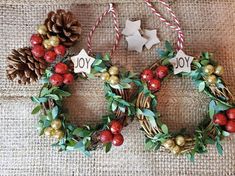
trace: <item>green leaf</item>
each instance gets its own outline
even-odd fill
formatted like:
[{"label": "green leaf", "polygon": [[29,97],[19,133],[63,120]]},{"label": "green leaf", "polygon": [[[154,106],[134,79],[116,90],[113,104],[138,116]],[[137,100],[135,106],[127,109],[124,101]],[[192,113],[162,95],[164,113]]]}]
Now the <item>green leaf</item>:
[{"label": "green leaf", "polygon": [[110,54],[106,53],[103,58],[104,61],[110,61]]},{"label": "green leaf", "polygon": [[159,49],[157,50],[157,54],[158,54],[160,58],[162,58],[166,57],[166,52],[164,50]]},{"label": "green leaf", "polygon": [[149,118],[148,119],[152,126],[155,127],[157,126],[155,118],[155,113],[148,109],[142,109],[144,110],[137,109],[137,113],[145,116]]},{"label": "green leaf", "polygon": [[116,111],[117,107],[118,106],[116,102],[114,101],[111,106],[112,111]]},{"label": "green leaf", "polygon": [[47,87],[43,87],[43,88],[40,93],[41,98],[42,97],[49,93],[49,91]]},{"label": "green leaf", "polygon": [[165,59],[161,61],[163,62],[160,64],[165,65],[169,65],[170,63],[168,58]]},{"label": "green leaf", "polygon": [[53,94],[49,94],[45,96],[48,97],[49,97],[56,101],[60,99],[58,96],[59,95]]},{"label": "green leaf", "polygon": [[164,134],[168,134],[169,132],[167,125],[163,124],[162,126],[161,124],[161,130],[162,130]]},{"label": "green leaf", "polygon": [[57,89],[53,92],[56,94],[60,96],[66,97],[71,96],[71,93],[68,92],[60,89]]},{"label": "green leaf", "polygon": [[39,98],[37,98],[33,96],[32,95],[31,100],[36,103],[40,103],[38,99]]},{"label": "green leaf", "polygon": [[111,150],[112,145],[111,141],[110,143],[104,144],[106,154],[107,153]]},{"label": "green leaf", "polygon": [[166,49],[170,52],[173,51],[173,48],[169,41],[166,41],[165,44]]},{"label": "green leaf", "polygon": [[52,118],[55,119],[58,115],[58,110],[59,112],[58,106],[54,106],[52,110]]},{"label": "green leaf", "polygon": [[143,109],[143,111],[142,111],[145,116],[148,116],[155,117],[155,113],[148,109]]},{"label": "green leaf", "polygon": [[151,140],[147,140],[145,143],[145,149],[147,150],[151,150],[155,147],[155,143]]},{"label": "green leaf", "polygon": [[218,100],[216,103],[215,110],[216,108],[216,113],[221,112],[219,111],[224,111],[230,108],[230,106],[219,102]]},{"label": "green leaf", "polygon": [[187,156],[187,157],[191,162],[195,162],[195,154],[193,153],[189,153],[185,155]]},{"label": "green leaf", "polygon": [[209,64],[209,60],[205,59],[200,61],[201,65],[205,66]]},{"label": "green leaf", "polygon": [[37,114],[41,109],[41,105],[36,106],[32,111],[31,114]]},{"label": "green leaf", "polygon": [[213,118],[213,117],[215,113],[215,107],[216,105],[214,100],[212,100],[209,105],[209,115],[212,120]]},{"label": "green leaf", "polygon": [[217,137],[216,146],[217,150],[220,156],[221,155],[222,157],[223,153],[223,148],[221,144],[220,143],[219,137],[218,139]]},{"label": "green leaf", "polygon": [[91,131],[88,130],[83,128],[77,128],[73,131],[73,135],[74,135],[84,138],[85,137],[89,137],[91,135]]},{"label": "green leaf", "polygon": [[202,92],[205,88],[206,84],[203,80],[202,82],[200,82],[198,86],[199,90],[199,92]]},{"label": "green leaf", "polygon": [[93,67],[98,65],[102,63],[102,60],[98,59],[96,59],[93,63],[92,65]]},{"label": "green leaf", "polygon": [[230,135],[230,133],[226,131],[222,131],[222,135],[225,137],[231,136]]}]

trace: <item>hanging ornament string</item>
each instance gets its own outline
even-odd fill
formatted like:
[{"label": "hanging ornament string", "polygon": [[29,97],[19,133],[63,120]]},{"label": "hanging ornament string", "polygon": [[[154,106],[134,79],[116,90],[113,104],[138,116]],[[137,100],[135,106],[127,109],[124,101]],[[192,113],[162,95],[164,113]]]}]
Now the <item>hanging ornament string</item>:
[{"label": "hanging ornament string", "polygon": [[178,50],[182,50],[183,48],[184,39],[184,35],[182,30],[180,26],[179,20],[177,18],[175,14],[171,8],[169,4],[162,0],[158,0],[158,2],[162,4],[167,10],[173,18],[173,20],[175,24],[172,23],[162,16],[156,9],[152,3],[151,0],[144,0],[144,1],[154,14],[164,23],[173,30],[177,32],[178,36],[177,47]]},{"label": "hanging ornament string", "polygon": [[115,38],[115,42],[110,54],[111,56],[117,48],[118,45],[120,40],[121,36],[119,29],[119,23],[117,18],[116,11],[112,3],[111,4],[110,2],[109,7],[97,20],[95,24],[92,28],[92,29],[89,34],[87,40],[88,54],[90,55],[92,51],[91,40],[94,33],[96,29],[99,25],[103,19],[107,14],[111,13],[113,18],[114,26],[116,34]]}]

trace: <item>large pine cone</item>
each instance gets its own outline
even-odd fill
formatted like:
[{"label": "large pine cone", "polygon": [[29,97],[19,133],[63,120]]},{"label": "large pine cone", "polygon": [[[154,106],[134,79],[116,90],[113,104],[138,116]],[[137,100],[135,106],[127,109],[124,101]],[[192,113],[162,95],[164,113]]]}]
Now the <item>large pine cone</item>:
[{"label": "large pine cone", "polygon": [[46,26],[48,30],[48,37],[57,35],[60,38],[61,44],[67,47],[69,47],[73,45],[80,39],[81,31],[81,26],[74,16],[70,11],[66,12],[67,11],[63,10],[60,9],[55,12],[53,11],[48,13],[48,16],[44,23]]},{"label": "large pine cone", "polygon": [[7,71],[7,75],[8,79],[13,80],[16,78],[18,78],[18,83],[21,84],[28,84],[36,81],[44,74],[46,67],[47,69],[47,64],[44,60],[40,58],[38,59],[34,58],[31,52],[31,48],[25,47],[24,48],[20,48],[17,50],[12,50],[12,52],[7,58],[8,62]]}]

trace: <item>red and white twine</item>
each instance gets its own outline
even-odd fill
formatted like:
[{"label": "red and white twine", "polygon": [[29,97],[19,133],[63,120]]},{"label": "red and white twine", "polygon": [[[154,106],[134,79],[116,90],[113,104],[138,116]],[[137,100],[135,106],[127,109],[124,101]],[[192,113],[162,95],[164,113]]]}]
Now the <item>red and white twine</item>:
[{"label": "red and white twine", "polygon": [[176,31],[178,35],[177,48],[179,50],[183,49],[184,37],[183,31],[182,30],[180,26],[179,20],[177,18],[175,14],[171,8],[169,4],[162,0],[158,0],[158,2],[162,4],[169,12],[173,18],[173,20],[175,24],[173,24],[161,15],[160,12],[158,12],[152,3],[151,0],[144,0],[144,1],[154,14],[164,23],[173,30],[175,30]]},{"label": "red and white twine", "polygon": [[92,50],[91,41],[93,35],[96,29],[99,25],[103,19],[107,14],[111,13],[113,18],[114,26],[116,34],[115,38],[115,42],[110,54],[111,56],[117,48],[118,45],[121,37],[121,34],[119,30],[119,23],[117,17],[115,7],[114,9],[112,2],[111,4],[110,2],[109,7],[97,20],[95,24],[92,28],[92,29],[89,34],[87,40],[88,54],[91,54]]}]

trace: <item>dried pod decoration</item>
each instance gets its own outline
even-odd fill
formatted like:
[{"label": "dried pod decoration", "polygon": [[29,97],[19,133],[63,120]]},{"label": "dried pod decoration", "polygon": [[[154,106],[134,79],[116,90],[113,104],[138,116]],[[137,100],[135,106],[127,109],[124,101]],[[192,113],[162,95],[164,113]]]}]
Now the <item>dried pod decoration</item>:
[{"label": "dried pod decoration", "polygon": [[52,36],[58,36],[61,42],[64,46],[69,47],[73,45],[80,39],[81,33],[81,25],[76,19],[72,13],[68,11],[67,13],[66,11],[60,9],[55,12],[53,11],[49,13],[47,18],[44,23],[48,30],[47,37],[49,38]]},{"label": "dried pod decoration", "polygon": [[81,26],[79,22],[75,18],[71,12],[63,10],[58,10],[55,12],[49,12],[47,19],[45,21],[45,25],[43,24],[37,26],[37,33],[31,35],[30,41],[31,47],[26,47],[15,50],[7,57],[8,64],[7,69],[7,77],[11,80],[18,79],[18,84],[29,84],[38,80],[44,73],[47,66],[55,61],[57,57],[63,57],[66,53],[66,48],[70,47],[76,43],[80,37],[81,33]]}]

